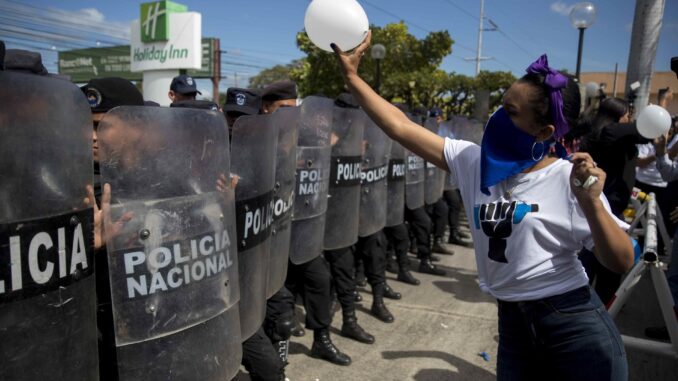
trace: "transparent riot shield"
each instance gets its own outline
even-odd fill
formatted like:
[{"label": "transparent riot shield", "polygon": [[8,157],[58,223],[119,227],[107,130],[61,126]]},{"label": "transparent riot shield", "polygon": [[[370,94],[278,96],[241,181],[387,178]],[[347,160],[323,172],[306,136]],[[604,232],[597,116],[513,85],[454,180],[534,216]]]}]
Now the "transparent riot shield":
[{"label": "transparent riot shield", "polygon": [[475,120],[468,120],[468,124],[469,124],[468,128],[463,136],[463,140],[469,141],[479,145],[481,144],[484,132],[485,125],[479,121]]},{"label": "transparent riot shield", "polygon": [[405,149],[397,142],[393,140],[389,162],[388,177],[387,215],[386,222],[387,227],[399,225],[404,222],[405,190],[405,179],[407,168],[405,158]]},{"label": "transparent riot shield", "polygon": [[[406,177],[406,185],[405,196],[407,208],[411,210],[424,206],[425,200],[425,190],[424,186],[425,176],[425,162],[422,158],[407,150],[405,150],[407,168]],[[416,124],[422,125],[423,121],[421,116],[412,115],[408,113],[408,117]]]},{"label": "transparent riot shield", "polygon": [[219,112],[193,109],[124,106],[110,110],[99,124],[98,135],[102,182],[110,184],[112,201],[109,214],[103,215],[107,233],[108,262],[120,380],[157,380],[180,379],[220,380],[232,378],[238,370],[242,356],[238,307],[239,291],[234,191],[228,184],[229,164],[228,131],[223,117]]},{"label": "transparent riot shield", "polygon": [[368,119],[365,128],[363,140],[365,148],[363,159],[363,169],[362,173],[359,227],[359,237],[365,237],[371,235],[384,228],[386,224],[388,184],[387,178],[392,140],[372,121]]},{"label": "transparent riot shield", "polygon": [[331,99],[313,96],[305,99],[300,107],[299,130],[298,144],[296,158],[296,181],[294,209],[290,247],[290,261],[295,264],[302,264],[314,259],[321,254],[323,247],[328,190],[330,173],[331,139],[331,129],[334,105]]},{"label": "transparent riot shield", "polygon": [[361,109],[353,108],[335,107],[332,129],[332,152],[331,156],[328,206],[326,214],[324,245],[324,250],[332,250],[348,247],[357,242],[360,203],[362,148],[363,130],[368,117]]},{"label": "transparent riot shield", "polygon": [[406,151],[406,163],[407,167],[406,176],[406,188],[405,193],[406,205],[408,209],[413,210],[424,206],[425,198],[424,182],[425,178],[425,163],[424,159],[407,150]]},{"label": "transparent riot shield", "polygon": [[[440,124],[438,133],[440,136],[452,139],[458,139],[461,135],[459,131],[461,117],[457,116],[452,116],[449,120],[445,121]],[[458,189],[458,186],[451,177],[449,172],[446,172],[445,175],[444,186],[444,190],[453,190]]]},{"label": "transparent riot shield", "polygon": [[90,109],[82,92],[69,81],[28,74],[0,71],[0,179],[0,380],[98,380],[95,267],[93,253],[93,211],[82,202],[87,196],[87,186],[92,186],[92,125]]},{"label": "transparent riot shield", "polygon": [[447,136],[456,139],[472,142],[479,145],[481,144],[484,131],[484,125],[478,121],[469,119],[461,116],[456,116],[441,125],[441,136]]},{"label": "transparent riot shield", "polygon": [[277,157],[276,162],[275,183],[273,191],[274,209],[274,220],[272,230],[268,281],[267,286],[267,300],[282,288],[286,278],[289,259],[292,214],[294,202],[297,142],[298,138],[299,108],[295,107],[279,108],[273,115],[273,122],[278,132]]},{"label": "transparent riot shield", "polygon": [[[430,205],[438,201],[442,196],[444,190],[445,180],[445,175],[446,171],[444,171],[433,164],[426,161],[425,182],[425,203]],[[438,124],[435,118],[427,118],[424,122],[424,127],[437,135],[439,132]]]},{"label": "transparent riot shield", "polygon": [[267,286],[269,271],[270,237],[274,214],[273,194],[275,175],[275,166],[278,131],[271,115],[256,115],[239,117],[232,129],[231,158],[231,174],[239,179],[235,190],[240,296],[239,308],[240,312],[241,337],[243,341],[249,338],[261,327],[266,313]]}]

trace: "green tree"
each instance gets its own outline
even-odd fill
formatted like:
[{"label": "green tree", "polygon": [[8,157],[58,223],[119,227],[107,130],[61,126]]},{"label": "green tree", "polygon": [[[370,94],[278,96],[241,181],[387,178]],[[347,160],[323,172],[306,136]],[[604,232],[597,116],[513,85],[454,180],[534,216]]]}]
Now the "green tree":
[{"label": "green tree", "polygon": [[[400,99],[412,106],[422,103],[428,107],[430,103],[442,90],[439,82],[446,74],[437,68],[446,56],[451,53],[453,41],[447,31],[431,32],[425,38],[420,40],[408,32],[407,26],[402,22],[379,27],[372,26],[372,44],[380,43],[386,47],[386,57],[381,64],[382,79],[381,84],[381,95],[391,101]],[[301,60],[301,65],[292,69],[291,76],[298,84],[300,93],[304,96],[318,94],[330,97],[334,97],[343,92],[345,88],[338,63],[332,53],[325,52],[313,45],[304,31],[297,33],[297,45],[303,52],[307,53],[307,57]],[[368,52],[362,60],[359,73],[368,83],[375,84],[375,63]]]},{"label": "green tree", "polygon": [[494,72],[486,71],[481,71],[475,79],[475,89],[485,89],[490,91],[490,100],[489,107],[491,112],[497,108],[501,104],[504,92],[510,87],[512,83],[516,81],[516,77],[510,72],[498,71]]},{"label": "green tree", "polygon": [[447,115],[471,115],[472,111],[472,102],[475,89],[475,83],[474,78],[463,74],[458,74],[453,72],[448,74],[443,83],[444,90],[441,99],[440,106]]},{"label": "green tree", "polygon": [[258,74],[250,78],[249,85],[250,88],[261,89],[272,83],[285,80],[291,80],[291,73],[293,69],[301,64],[300,60],[295,60],[290,63],[285,65],[279,65],[263,70]]}]

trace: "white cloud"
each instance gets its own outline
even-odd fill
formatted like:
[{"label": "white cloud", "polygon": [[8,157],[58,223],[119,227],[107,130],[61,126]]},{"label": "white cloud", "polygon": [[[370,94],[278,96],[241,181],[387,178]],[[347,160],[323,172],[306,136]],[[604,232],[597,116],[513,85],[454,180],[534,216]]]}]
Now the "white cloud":
[{"label": "white cloud", "polygon": [[66,24],[69,24],[79,28],[91,28],[92,32],[110,36],[116,38],[129,40],[131,32],[131,26],[130,22],[115,22],[107,20],[104,14],[95,8],[86,8],[75,11],[69,11],[53,8],[47,10],[48,15],[57,18]]},{"label": "white cloud", "polygon": [[[81,40],[91,36],[93,40],[122,40],[129,41],[131,22],[120,22],[107,20],[104,14],[96,8],[87,8],[71,11],[55,8],[38,9],[38,7],[30,5],[0,1],[0,12],[12,16],[16,16],[18,21],[26,21],[41,27],[40,29],[51,32],[55,35],[77,35]],[[10,22],[27,33],[37,28],[27,28],[17,22]]]},{"label": "white cloud", "polygon": [[566,3],[562,1],[557,1],[553,3],[550,6],[551,11],[554,12],[563,16],[569,16],[570,12],[574,5],[569,5]]}]

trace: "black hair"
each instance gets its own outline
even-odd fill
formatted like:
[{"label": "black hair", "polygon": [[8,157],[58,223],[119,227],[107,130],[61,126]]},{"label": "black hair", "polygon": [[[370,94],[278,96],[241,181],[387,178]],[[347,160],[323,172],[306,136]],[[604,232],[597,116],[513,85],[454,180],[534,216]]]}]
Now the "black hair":
[{"label": "black hair", "polygon": [[580,123],[580,127],[578,129],[582,132],[578,135],[583,137],[580,149],[585,152],[589,152],[599,139],[602,129],[612,124],[617,123],[625,114],[629,112],[629,105],[626,100],[619,98],[606,98],[600,102],[597,113],[593,116],[586,118]]},{"label": "black hair", "polygon": [[[529,100],[536,122],[543,126],[550,124],[554,125],[551,108],[550,94],[550,90],[548,86],[544,84],[545,79],[545,75],[536,73],[528,73],[517,81],[528,84],[535,90]],[[579,87],[574,77],[566,74],[564,74],[568,79],[566,87],[561,90],[563,99],[563,114],[568,124],[569,130],[575,127],[579,118],[581,103],[581,97]]]}]

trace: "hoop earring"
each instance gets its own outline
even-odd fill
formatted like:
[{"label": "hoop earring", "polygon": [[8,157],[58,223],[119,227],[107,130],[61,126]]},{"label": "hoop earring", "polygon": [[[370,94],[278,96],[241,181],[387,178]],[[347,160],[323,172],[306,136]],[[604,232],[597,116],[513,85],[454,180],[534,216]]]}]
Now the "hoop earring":
[{"label": "hoop earring", "polygon": [[[537,162],[541,160],[543,158],[545,149],[544,148],[544,142],[536,142],[536,140],[533,144],[531,154],[533,161]],[[539,157],[537,158],[536,159],[534,154],[535,150],[535,147],[538,143],[541,144],[541,153]]]}]

